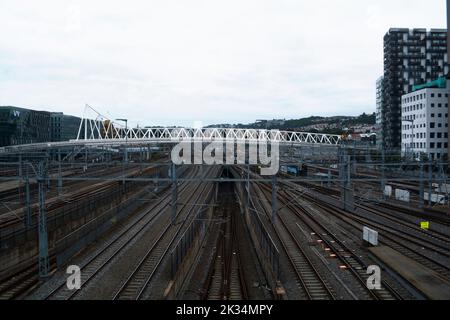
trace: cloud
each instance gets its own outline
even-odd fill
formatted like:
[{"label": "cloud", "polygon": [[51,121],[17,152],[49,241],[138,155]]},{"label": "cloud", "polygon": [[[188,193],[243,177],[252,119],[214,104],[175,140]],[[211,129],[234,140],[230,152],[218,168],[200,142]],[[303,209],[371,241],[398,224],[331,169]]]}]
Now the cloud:
[{"label": "cloud", "polygon": [[59,111],[80,116],[86,102],[115,117],[127,117],[132,122],[144,125],[192,125],[196,120],[205,123],[246,122],[261,118],[292,118],[311,115],[355,114],[374,111],[375,106],[375,81],[382,73],[382,37],[390,27],[445,27],[445,1],[426,2],[417,0],[375,1],[341,0],[337,1],[261,0],[207,0],[177,1],[171,0],[131,1],[125,4],[121,1],[31,1],[3,0],[0,4],[0,105],[13,105]]}]

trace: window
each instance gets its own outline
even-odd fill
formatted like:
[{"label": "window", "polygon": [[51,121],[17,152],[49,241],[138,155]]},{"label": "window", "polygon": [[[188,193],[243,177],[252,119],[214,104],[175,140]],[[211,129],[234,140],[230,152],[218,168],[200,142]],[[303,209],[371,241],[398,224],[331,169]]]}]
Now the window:
[{"label": "window", "polygon": [[430,144],[430,149],[434,149],[435,148],[435,144],[436,143],[432,142]]},{"label": "window", "polygon": [[444,143],[444,148],[448,148],[448,143]]},{"label": "window", "polygon": [[434,118],[435,116],[435,114],[433,112],[431,115],[431,118]]},{"label": "window", "polygon": [[442,96],[441,92],[440,94],[439,92],[438,97],[441,98]]},{"label": "window", "polygon": [[442,113],[439,113],[438,116],[438,118],[442,118]]},{"label": "window", "polygon": [[438,123],[438,128],[441,128],[442,127],[442,123]]},{"label": "window", "polygon": [[435,104],[433,103],[431,103],[431,108],[434,108],[435,106]]},{"label": "window", "polygon": [[430,137],[431,139],[435,138],[435,133],[434,132],[430,132]]},{"label": "window", "polygon": [[442,148],[442,143],[440,142],[437,143],[437,148],[440,148],[438,149]]},{"label": "window", "polygon": [[431,93],[431,97],[434,98],[435,96],[435,94],[433,93]]},{"label": "window", "polygon": [[440,132],[437,133],[437,138],[440,139],[438,138],[442,138],[442,133]]},{"label": "window", "polygon": [[438,106],[440,109],[442,107],[442,103],[439,103]]},{"label": "window", "polygon": [[435,128],[435,123],[434,122],[430,122],[430,128]]}]

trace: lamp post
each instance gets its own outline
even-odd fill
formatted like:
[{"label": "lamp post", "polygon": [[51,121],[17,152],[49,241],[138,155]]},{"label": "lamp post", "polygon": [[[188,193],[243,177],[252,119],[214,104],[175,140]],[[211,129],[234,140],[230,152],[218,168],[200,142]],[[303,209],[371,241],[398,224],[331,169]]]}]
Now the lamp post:
[{"label": "lamp post", "polygon": [[125,136],[126,140],[125,151],[124,153],[125,163],[128,163],[127,145],[128,132],[127,131],[127,125],[128,119],[116,119],[116,121],[120,121],[125,122],[125,130],[126,138]]}]

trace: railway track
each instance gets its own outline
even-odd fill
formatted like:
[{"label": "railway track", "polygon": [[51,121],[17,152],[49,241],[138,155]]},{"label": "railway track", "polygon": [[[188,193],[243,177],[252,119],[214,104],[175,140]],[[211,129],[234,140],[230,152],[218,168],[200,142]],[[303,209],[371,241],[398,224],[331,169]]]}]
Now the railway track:
[{"label": "railway track", "polygon": [[[84,287],[94,280],[97,275],[103,270],[121,253],[136,239],[158,219],[165,211],[169,207],[171,196],[170,192],[166,192],[160,201],[144,211],[134,222],[129,225],[124,227],[106,244],[96,254],[92,256],[80,266],[82,286]],[[76,298],[81,292],[81,290],[68,290],[65,282],[63,282],[47,295],[46,299],[68,300]],[[180,191],[181,195],[188,189],[185,183]],[[195,171],[191,175],[195,175]]]},{"label": "railway track", "polygon": [[[241,262],[241,253],[239,243],[241,235],[238,233],[236,217],[233,209],[227,208],[223,211],[220,233],[211,269],[209,273],[203,291],[206,293],[202,296],[204,300],[248,300],[249,297],[246,279]],[[222,205],[226,205],[223,201]]]},{"label": "railway track", "polygon": [[[373,217],[368,216],[364,216],[360,213],[350,215],[348,212],[342,211],[344,215],[363,225],[384,231],[383,235],[400,239],[399,241],[412,243],[417,246],[438,254],[445,258],[450,258],[450,239],[448,235],[435,231],[426,231],[419,228],[419,226],[412,223],[390,215],[380,210],[367,205],[357,204],[355,206],[368,212],[373,213]],[[284,182],[289,188],[300,189],[296,196],[306,197],[318,204],[332,209],[330,205],[319,201],[306,192],[299,193],[304,188],[289,182]],[[379,219],[381,218],[388,220],[384,222]]]},{"label": "railway track", "polygon": [[[285,217],[280,215],[275,224],[275,231],[278,238],[279,239],[291,265],[293,273],[294,273],[297,280],[297,285],[304,290],[308,299],[313,300],[331,300],[335,299],[335,293],[325,278],[320,273],[314,264],[310,259],[303,248],[302,245],[291,228],[293,221],[289,217]],[[262,195],[266,196],[266,201],[269,201],[266,189],[265,191],[260,189]],[[267,209],[264,213],[268,216]]]},{"label": "railway track", "polygon": [[395,206],[391,204],[387,203],[379,203],[378,206],[395,212],[396,211],[406,214],[414,216],[418,218],[427,220],[432,222],[441,224],[444,226],[450,227],[450,216],[444,216],[443,213],[429,208],[426,209],[428,214],[426,215],[422,214],[413,209],[400,206]]},{"label": "railway track", "polygon": [[[24,267],[15,272],[6,279],[0,283],[0,300],[8,300],[21,298],[25,296],[32,289],[36,286],[39,280],[38,275],[39,270],[37,265],[33,263],[32,267]],[[50,256],[50,265],[52,266],[56,265],[56,259],[54,256]]]},{"label": "railway track", "polygon": [[[52,214],[52,210],[57,209],[68,203],[83,201],[87,196],[92,195],[99,194],[103,191],[106,192],[119,184],[115,181],[110,181],[106,180],[100,182],[87,184],[85,181],[76,183],[70,187],[74,190],[63,195],[58,195],[56,191],[50,189],[50,192],[46,192],[46,201],[47,213],[50,218]],[[10,210],[6,213],[0,214],[0,229],[14,228],[16,225],[18,229],[24,228],[22,219],[24,207],[22,203],[23,200],[18,199],[15,206],[7,206]],[[34,196],[31,203],[32,219],[36,219],[38,213],[37,192],[32,192]],[[126,171],[127,176],[134,176],[140,174],[139,170],[136,168],[132,168]],[[114,172],[106,173],[99,175],[99,179],[111,177],[115,174]],[[156,166],[146,169],[150,172],[156,169]]]},{"label": "railway track", "polygon": [[[384,300],[389,299],[402,299],[401,294],[389,284],[384,282],[381,290],[375,292],[368,289],[366,285],[367,276],[366,271],[368,266],[356,255],[352,249],[339,239],[329,230],[303,208],[293,204],[292,199],[296,196],[279,190],[278,196],[282,203],[293,215],[285,215],[280,211],[277,217],[279,222],[285,229],[277,234],[282,241],[284,247],[286,250],[286,239],[287,235],[295,239],[295,235],[299,230],[295,227],[298,222],[302,222],[303,225],[314,234],[317,235],[321,242],[327,245],[328,250],[332,249],[335,254],[351,273],[359,285],[360,296],[366,299]],[[262,183],[261,186],[265,191],[266,201],[270,201],[268,195],[271,191],[270,187]],[[293,251],[297,252],[297,256],[303,250],[299,244]]]},{"label": "railway track", "polygon": [[[446,257],[450,257],[449,248],[450,250],[450,239],[447,234],[434,230],[424,230],[420,228],[418,224],[413,223],[394,216],[396,212],[392,212],[388,205],[383,206],[385,211],[383,211],[368,204],[357,204],[356,202],[355,207],[359,208],[362,210],[373,214],[373,216],[366,215],[356,212],[360,221],[368,226],[376,227],[392,234],[396,234],[401,233],[404,237],[409,239],[413,243],[419,246],[423,246]],[[385,222],[381,221],[380,217],[389,221]],[[386,210],[389,210],[393,215],[387,214]],[[335,199],[340,199],[340,197],[336,195]]]},{"label": "railway track", "polygon": [[[397,251],[431,269],[439,273],[441,277],[447,281],[450,279],[450,266],[434,259],[419,251],[411,248],[411,238],[405,236],[393,229],[389,230],[384,229],[386,232],[382,234],[379,241],[391,247]],[[303,192],[301,196],[306,200],[312,203],[323,211],[336,217],[337,219],[342,220],[355,229],[360,233],[361,233],[363,225],[369,226],[375,229],[381,229],[384,227],[363,219],[338,208],[332,207],[325,203],[319,201],[313,197]],[[419,246],[421,242],[414,240]],[[297,197],[301,195],[297,193]],[[423,243],[421,247],[424,247]]]},{"label": "railway track", "polygon": [[361,217],[362,221],[366,221],[366,223],[373,223],[374,225],[378,224],[382,226],[381,229],[390,233],[395,233],[399,232],[410,239],[411,243],[426,247],[450,259],[450,238],[442,233],[420,229],[418,226],[407,221],[403,221],[397,218],[392,217],[379,210],[364,206],[356,206],[372,213],[377,217],[382,217],[389,222],[382,222],[366,216]]},{"label": "railway track", "polygon": [[[25,295],[39,283],[38,273],[38,269],[36,261],[36,258],[26,263],[17,271],[1,280],[0,285],[0,299],[14,299],[19,298]],[[89,190],[94,190],[86,193],[87,194],[101,194],[109,191],[108,187],[101,184],[99,186],[95,185],[93,188],[89,188]],[[53,253],[50,253],[50,265],[53,273],[54,273],[56,264],[56,258]],[[77,199],[82,199],[84,195],[78,194]],[[61,294],[61,299],[66,295]],[[57,294],[55,291],[51,296]],[[65,287],[65,283],[61,285]]]},{"label": "railway track", "polygon": [[[441,224],[445,226],[450,226],[450,218],[444,212],[428,207],[425,212],[418,210],[417,206],[419,205],[418,198],[410,203],[411,207],[409,209],[398,204],[386,202],[377,203],[377,206],[389,210],[401,212],[421,219],[425,219],[432,222]],[[318,192],[337,197],[340,197],[340,191],[338,188],[330,187],[326,187],[308,182],[297,182],[297,183],[306,187],[314,189]],[[415,192],[417,197],[419,196],[419,191],[418,183],[408,182],[397,183],[395,182],[387,182],[385,183],[399,188],[406,189],[412,192]],[[354,182],[358,185],[364,188],[368,185],[372,186],[377,189],[380,189],[380,184],[372,181],[367,181],[363,184],[360,182]],[[380,191],[376,193],[381,198],[383,193]],[[428,187],[424,187],[424,191],[428,191]],[[416,189],[410,189],[413,184]]]},{"label": "railway track", "polygon": [[374,291],[368,289],[366,284],[368,276],[366,272],[368,266],[363,262],[345,242],[341,240],[327,227],[317,219],[315,215],[311,214],[311,209],[296,202],[296,205],[289,204],[294,195],[287,191],[281,191],[279,196],[295,216],[297,222],[301,222],[304,228],[306,227],[315,237],[336,255],[336,256],[350,271],[359,284],[360,294],[358,295],[367,299],[384,300],[402,299],[401,294],[386,282],[382,280],[382,289]]},{"label": "railway track", "polygon": [[[81,178],[86,177],[93,174],[97,177],[110,177],[117,173],[121,173],[122,168],[114,167],[110,168],[95,170],[89,170],[84,173],[82,168],[74,168],[62,172],[62,177],[65,178],[77,176]],[[25,184],[22,179],[21,181],[16,180],[19,186],[9,189],[0,192],[0,199],[4,202],[17,203],[18,206],[23,205],[25,192]],[[31,200],[32,204],[38,202],[37,191],[37,183],[35,178],[30,175],[30,186]],[[87,182],[83,181],[65,181],[64,185],[64,189],[68,189],[77,190],[84,186]],[[47,199],[57,198],[59,196],[57,190],[47,190]],[[136,169],[136,165],[127,169],[126,173],[133,173]],[[49,173],[49,176],[54,180],[58,175],[58,171],[53,173]],[[5,214],[0,207],[0,217]],[[12,210],[17,209],[13,207]]]},{"label": "railway track", "polygon": [[[137,300],[141,298],[145,290],[154,276],[157,270],[168,253],[171,246],[182,231],[183,227],[188,223],[188,219],[195,207],[188,204],[184,203],[177,218],[177,222],[174,226],[170,223],[165,226],[159,234],[156,239],[139,262],[123,284],[120,287],[113,296],[113,300]],[[196,195],[194,191],[191,198],[196,204],[202,198],[206,199],[213,189],[212,186],[205,184],[201,186],[196,186],[201,190]],[[203,196],[206,190],[207,196]]]}]

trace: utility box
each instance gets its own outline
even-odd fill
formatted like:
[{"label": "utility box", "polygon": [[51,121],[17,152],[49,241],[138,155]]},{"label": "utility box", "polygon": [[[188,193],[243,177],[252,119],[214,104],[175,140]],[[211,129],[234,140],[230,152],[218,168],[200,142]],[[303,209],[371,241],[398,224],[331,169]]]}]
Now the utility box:
[{"label": "utility box", "polygon": [[384,195],[390,197],[392,194],[392,186],[386,185],[384,189]]},{"label": "utility box", "polygon": [[378,244],[378,232],[369,228],[364,226],[363,229],[363,240],[369,244],[373,246],[377,246]]},{"label": "utility box", "polygon": [[[432,203],[441,204],[445,204],[446,199],[444,195],[441,195],[432,193],[431,196],[431,201]],[[430,201],[429,193],[428,192],[424,192],[424,200],[429,201]]]},{"label": "utility box", "polygon": [[398,189],[396,189],[395,192],[395,198],[398,200],[405,202],[410,202],[410,192],[406,190]]}]

